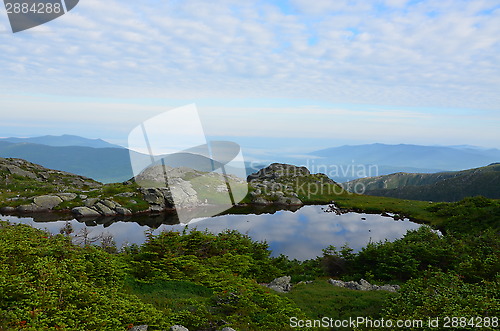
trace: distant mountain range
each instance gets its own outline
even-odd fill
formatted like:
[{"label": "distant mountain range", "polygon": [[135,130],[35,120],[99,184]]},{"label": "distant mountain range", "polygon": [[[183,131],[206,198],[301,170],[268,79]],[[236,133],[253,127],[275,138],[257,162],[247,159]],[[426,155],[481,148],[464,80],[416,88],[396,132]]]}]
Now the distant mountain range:
[{"label": "distant mountain range", "polygon": [[122,182],[133,177],[133,173],[130,162],[129,150],[124,148],[97,148],[81,146],[51,146],[39,144],[27,143],[15,143],[4,141],[0,141],[0,157],[9,158],[20,158],[43,166],[48,168],[60,170],[88,177],[105,183],[114,182]]},{"label": "distant mountain range", "polygon": [[[450,147],[407,145],[367,144],[369,145],[343,146],[319,150],[300,157],[285,157],[276,155],[273,161],[307,167],[313,173],[322,172],[337,182],[345,182],[363,177],[385,175],[399,172],[420,173],[433,173],[447,171],[454,171],[475,168],[500,161],[500,149],[486,149],[469,146],[456,146]],[[72,135],[46,136],[30,138],[0,138],[0,157],[18,157],[51,168],[78,174],[104,182],[121,182],[127,180],[133,176],[128,149],[99,139],[90,139]],[[246,162],[248,175],[268,165],[267,163]],[[138,159],[143,159],[148,163],[149,156],[137,153]],[[243,145],[243,156],[245,151]]]},{"label": "distant mountain range", "polygon": [[336,162],[338,164],[349,164],[353,162],[357,163],[368,164],[386,165],[394,167],[407,167],[448,170],[455,171],[478,167],[495,162],[500,161],[500,150],[496,149],[484,149],[466,146],[445,147],[441,146],[424,146],[403,144],[397,145],[377,144],[337,147],[320,150],[310,153],[312,155]]},{"label": "distant mountain range", "polygon": [[109,143],[101,139],[91,139],[73,135],[64,135],[60,136],[46,135],[45,136],[24,138],[13,137],[7,138],[0,138],[0,141],[15,143],[27,143],[38,144],[57,147],[74,146],[88,147],[99,148],[124,148],[121,146]]},{"label": "distant mountain range", "polygon": [[310,159],[305,158],[289,161],[294,164],[312,164],[318,169],[309,169],[315,171],[322,167],[330,170],[328,176],[338,182],[344,182],[368,176],[386,175],[398,172],[425,173],[433,173],[445,171],[457,171],[479,167],[500,161],[500,149],[486,149],[469,146],[455,146],[451,147],[441,146],[425,146],[404,144],[390,145],[378,143],[374,144],[358,145],[352,146],[348,145],[319,150],[309,153]]},{"label": "distant mountain range", "polygon": [[[89,139],[76,136],[48,136],[32,138],[19,138],[18,142],[14,138],[0,139],[0,157],[7,158],[20,158],[43,166],[47,168],[60,170],[88,177],[104,183],[121,182],[127,181],[134,176],[129,154],[132,153],[136,163],[145,166],[150,165],[151,159],[149,155],[133,152],[123,147],[111,144],[99,139]],[[211,163],[208,159],[187,154],[178,154],[168,156],[169,165],[175,167],[185,166],[202,171],[208,171],[207,166],[217,166],[217,162]],[[234,174],[246,179],[245,169],[238,169],[227,165],[225,169],[228,174]],[[32,143],[28,141],[44,141],[48,144]],[[252,167],[249,172],[255,171]],[[15,142],[5,141],[11,139]]]},{"label": "distant mountain range", "polygon": [[397,173],[389,175],[359,179],[341,184],[347,190],[353,192],[361,193],[361,190],[368,195],[382,196],[416,200],[441,201],[457,201],[466,197],[481,195],[489,198],[500,199],[500,163],[495,163],[488,166],[463,171],[453,172],[442,172],[433,174],[411,173]]}]

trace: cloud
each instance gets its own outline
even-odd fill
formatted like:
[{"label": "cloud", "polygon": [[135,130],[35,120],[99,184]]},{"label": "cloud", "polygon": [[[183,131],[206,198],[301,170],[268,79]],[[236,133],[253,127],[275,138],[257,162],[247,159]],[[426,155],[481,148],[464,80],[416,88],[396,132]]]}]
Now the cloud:
[{"label": "cloud", "polygon": [[[319,1],[292,0],[286,9],[281,2],[197,1],[164,2],[154,1],[133,2],[88,0],[81,3],[66,15],[45,25],[18,34],[0,33],[0,88],[18,95],[41,93],[56,96],[107,98],[154,98],[195,100],[205,98],[222,100],[217,107],[224,108],[224,98],[263,99],[275,98],[306,99],[333,104],[361,104],[399,107],[389,113],[379,110],[370,121],[407,123],[423,118],[398,110],[413,107],[461,108],[498,110],[500,103],[500,35],[499,31],[500,9],[495,1],[364,1]],[[312,108],[290,107],[290,121],[316,126],[320,115]],[[252,115],[241,109],[234,109],[235,118],[265,119],[264,113],[278,120],[278,113],[289,111],[263,107]],[[369,117],[347,106],[345,114],[332,109],[321,111],[334,115],[367,122]],[[261,122],[260,134],[289,126],[289,121],[272,125]],[[86,118],[74,111],[73,121]],[[115,111],[111,110],[102,117],[115,116]],[[10,111],[22,106],[21,99]],[[64,117],[70,116],[71,110],[67,109]],[[56,113],[45,107],[44,112]]]}]

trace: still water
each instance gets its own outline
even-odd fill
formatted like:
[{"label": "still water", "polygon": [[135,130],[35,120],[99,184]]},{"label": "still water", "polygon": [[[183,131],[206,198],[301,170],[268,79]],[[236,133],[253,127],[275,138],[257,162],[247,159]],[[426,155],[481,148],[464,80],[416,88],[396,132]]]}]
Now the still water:
[{"label": "still water", "polygon": [[349,213],[338,215],[334,213],[324,211],[326,206],[305,206],[295,211],[283,210],[272,213],[236,215],[225,215],[193,220],[187,224],[157,224],[152,227],[148,220],[131,218],[127,221],[114,221],[101,224],[94,222],[83,223],[76,220],[62,221],[46,221],[30,218],[19,218],[11,216],[1,216],[0,219],[18,223],[28,224],[34,227],[47,230],[52,233],[58,233],[67,221],[72,225],[75,234],[85,228],[90,232],[90,237],[97,237],[103,234],[111,234],[118,248],[134,243],[139,244],[144,243],[146,231],[151,230],[156,234],[166,230],[182,231],[186,226],[190,229],[206,230],[216,233],[229,229],[233,229],[248,235],[255,240],[265,241],[269,244],[273,257],[283,254],[293,259],[303,260],[314,258],[321,255],[323,249],[330,245],[338,247],[347,244],[357,252],[368,243],[386,240],[391,241],[402,237],[406,231],[419,228],[420,224],[413,223],[407,220],[397,221],[390,217],[375,214]]}]

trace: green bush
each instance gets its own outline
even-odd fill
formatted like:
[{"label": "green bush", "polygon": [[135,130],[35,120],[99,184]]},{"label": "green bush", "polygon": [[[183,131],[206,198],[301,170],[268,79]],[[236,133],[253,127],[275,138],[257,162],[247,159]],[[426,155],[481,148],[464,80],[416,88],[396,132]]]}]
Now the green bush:
[{"label": "green bush", "polygon": [[0,314],[0,328],[12,329],[23,328],[34,330],[60,328],[75,330],[125,330],[129,324],[146,322],[153,326],[164,327],[169,324],[154,307],[143,303],[135,297],[122,293],[121,273],[114,264],[113,256],[95,247],[82,248],[72,245],[68,238],[61,235],[52,236],[44,232],[25,225],[11,225],[2,221],[0,232]]},{"label": "green bush", "polygon": [[[391,299],[384,311],[385,319],[401,319],[411,320],[422,319],[426,322],[428,318],[440,317],[442,326],[445,317],[453,317],[464,318],[468,321],[473,317],[476,321],[476,317],[489,318],[500,316],[500,277],[497,276],[495,280],[472,284],[464,282],[460,276],[452,272],[445,273],[441,272],[426,272],[420,277],[412,280],[403,285],[397,296]],[[453,329],[476,329],[471,325],[467,324],[462,327],[456,327]],[[490,330],[499,329],[496,327],[488,327],[484,324],[481,329]]]}]

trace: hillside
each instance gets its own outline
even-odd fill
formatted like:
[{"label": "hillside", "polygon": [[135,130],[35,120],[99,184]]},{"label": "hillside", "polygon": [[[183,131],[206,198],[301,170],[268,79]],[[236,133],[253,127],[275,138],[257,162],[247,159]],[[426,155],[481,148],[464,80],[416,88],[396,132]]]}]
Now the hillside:
[{"label": "hillside", "polygon": [[389,175],[358,179],[341,185],[346,189],[353,192],[360,192],[364,187],[364,194],[370,195],[419,200],[438,201],[457,201],[466,197],[481,195],[489,198],[500,199],[500,164],[495,163],[488,166],[468,170],[453,172],[443,172],[434,174],[404,173],[398,173]]},{"label": "hillside", "polygon": [[[92,178],[101,182],[109,183],[114,182],[122,182],[134,176],[130,163],[129,150],[122,148],[97,148],[81,146],[50,146],[41,144],[25,143],[15,143],[4,141],[0,141],[0,157],[9,158],[18,158],[27,160],[45,167],[73,173]],[[137,158],[143,157],[148,160],[147,156],[137,153]]]}]

